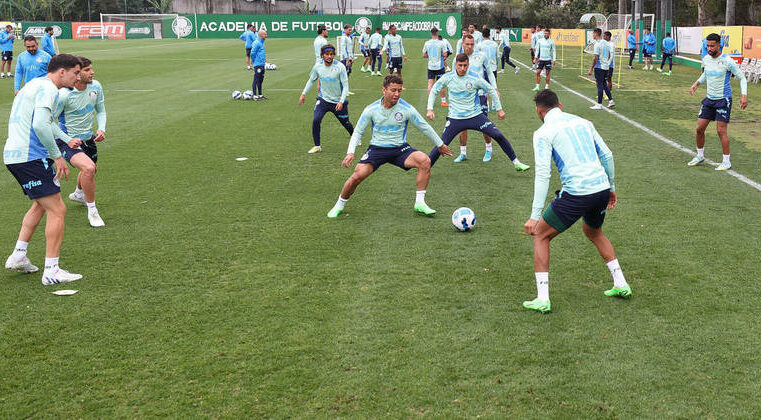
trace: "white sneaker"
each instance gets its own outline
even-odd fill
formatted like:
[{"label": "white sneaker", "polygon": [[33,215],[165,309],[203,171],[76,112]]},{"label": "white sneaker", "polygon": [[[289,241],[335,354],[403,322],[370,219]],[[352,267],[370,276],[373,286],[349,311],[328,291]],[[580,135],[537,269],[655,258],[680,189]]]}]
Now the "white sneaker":
[{"label": "white sneaker", "polygon": [[78,202],[82,204],[86,204],[84,194],[78,194],[75,192],[74,192],[69,195],[69,199],[72,201]]},{"label": "white sneaker", "polygon": [[41,281],[43,286],[72,282],[81,279],[83,275],[79,274],[71,273],[58,267],[53,270],[48,271],[44,272]]},{"label": "white sneaker", "polygon": [[516,75],[519,71],[520,69],[521,68],[516,66],[515,69],[515,73]]},{"label": "white sneaker", "polygon": [[609,99],[608,108],[613,109],[611,108],[615,108],[616,105],[615,104],[614,100],[610,100]]},{"label": "white sneaker", "polygon": [[96,208],[92,210],[88,210],[88,218],[89,222],[92,227],[102,227],[106,225],[100,216]]},{"label": "white sneaker", "polygon": [[662,72],[661,68],[657,68],[656,70],[660,73],[661,72]]},{"label": "white sneaker", "polygon": [[498,71],[498,74],[500,74],[504,73],[504,69],[502,69]]},{"label": "white sneaker", "polygon": [[648,65],[645,65],[643,68],[643,70],[648,70]]},{"label": "white sneaker", "polygon": [[590,109],[595,110],[600,110],[604,109],[602,105],[603,104],[596,104],[592,106],[591,105]]},{"label": "white sneaker", "polygon": [[12,255],[8,257],[4,267],[9,270],[19,271],[23,273],[33,273],[38,271],[39,269],[31,263],[27,256],[25,256],[21,259],[16,261],[12,260]]},{"label": "white sneaker", "polygon": [[309,149],[307,153],[311,154],[316,153],[318,153],[322,151],[321,146],[315,146],[310,149]]}]

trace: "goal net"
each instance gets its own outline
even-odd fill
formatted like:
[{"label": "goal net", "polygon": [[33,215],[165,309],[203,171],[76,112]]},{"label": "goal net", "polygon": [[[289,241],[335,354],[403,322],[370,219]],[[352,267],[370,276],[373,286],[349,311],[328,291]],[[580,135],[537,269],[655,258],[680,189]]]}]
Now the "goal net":
[{"label": "goal net", "polygon": [[[183,28],[175,28],[176,25],[181,24],[186,20],[178,20],[179,14],[100,14],[101,22],[101,39],[110,38],[148,38],[161,39],[165,35],[178,38],[183,36]],[[123,29],[120,27],[113,27],[112,23],[124,23]],[[123,30],[123,33],[117,36],[112,32]],[[172,29],[164,32],[164,27]]]},{"label": "goal net", "polygon": [[[628,46],[627,40],[628,31],[632,25],[632,14],[612,14],[606,17],[600,14],[588,14],[583,16],[580,23],[593,23],[598,28],[602,29],[603,32],[610,31],[612,36],[611,40],[616,46],[616,54],[625,54]],[[653,32],[655,23],[655,14],[642,14],[643,29],[647,29]],[[590,34],[584,49],[585,53],[593,54],[595,43]],[[634,28],[636,34],[639,28]]]}]

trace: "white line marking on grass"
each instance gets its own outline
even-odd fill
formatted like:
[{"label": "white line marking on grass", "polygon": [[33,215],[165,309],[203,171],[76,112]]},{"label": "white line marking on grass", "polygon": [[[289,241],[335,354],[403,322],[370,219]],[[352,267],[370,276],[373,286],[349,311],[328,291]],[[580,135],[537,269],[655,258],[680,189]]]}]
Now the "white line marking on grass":
[{"label": "white line marking on grass", "polygon": [[157,91],[152,89],[138,90],[123,89],[121,90],[117,89],[116,92],[154,92]]},{"label": "white line marking on grass", "polygon": [[187,90],[190,92],[231,92],[231,90],[227,89],[210,89],[204,90],[198,89],[200,90]]},{"label": "white line marking on grass", "polygon": [[670,90],[668,89],[617,89],[618,92],[670,92]]},{"label": "white line marking on grass", "polygon": [[[672,147],[688,154],[692,156],[696,156],[696,152],[678,143],[631,119],[613,110],[604,107],[603,110],[617,117],[623,121],[639,129]],[[761,192],[761,184],[733,170],[727,170],[726,173],[744,183]],[[552,78],[552,82],[558,85],[567,91],[587,101],[592,104],[596,104],[596,101],[566,86]],[[718,163],[706,158],[705,162],[713,166],[718,166]],[[530,67],[520,61],[514,60],[524,67],[528,68]]]}]

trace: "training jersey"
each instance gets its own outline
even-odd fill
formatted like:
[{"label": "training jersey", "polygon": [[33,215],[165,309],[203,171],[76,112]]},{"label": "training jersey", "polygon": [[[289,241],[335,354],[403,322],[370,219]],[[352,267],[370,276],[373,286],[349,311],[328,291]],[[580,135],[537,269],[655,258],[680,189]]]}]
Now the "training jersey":
[{"label": "training jersey", "polygon": [[655,49],[656,39],[654,34],[650,33],[645,35],[644,34],[643,40],[645,51],[645,52],[650,53],[650,54],[655,53]]},{"label": "training jersey", "polygon": [[457,41],[456,46],[456,54],[459,54],[464,53],[464,50],[462,46],[463,40],[463,38],[461,38]]},{"label": "training jersey", "polygon": [[448,55],[452,55],[454,51],[450,42],[446,38],[442,38],[442,41],[446,51]]},{"label": "training jersey", "polygon": [[405,52],[401,36],[397,34],[398,35],[391,35],[389,32],[384,38],[383,50],[389,51],[388,52],[389,57],[395,58],[405,56]]},{"label": "training jersey", "polygon": [[14,34],[8,32],[3,28],[0,32],[0,50],[4,52],[7,51],[13,51],[13,42],[15,41],[15,37],[10,36]]},{"label": "training jersey", "polygon": [[541,61],[556,61],[556,53],[555,42],[550,38],[545,38],[543,35],[542,38],[538,39],[536,43],[535,50],[535,58],[537,58]]},{"label": "training jersey", "polygon": [[664,37],[662,44],[663,48],[663,52],[667,54],[673,54],[674,51],[676,46],[676,43],[673,37],[666,37],[665,39]]},{"label": "training jersey", "polygon": [[488,39],[484,39],[477,47],[477,51],[481,52],[487,59],[486,64],[486,68],[490,71],[497,71],[497,63],[498,57],[497,53],[498,47],[497,43]]},{"label": "training jersey", "polygon": [[540,38],[544,38],[544,31],[538,31],[533,34],[531,40],[532,49],[536,49],[537,47],[537,42],[538,42]]},{"label": "training jersey", "polygon": [[353,39],[345,34],[338,37],[339,47],[338,52],[338,56],[339,60],[354,59],[353,50]]},{"label": "training jersey", "polygon": [[254,32],[250,30],[247,30],[241,34],[239,38],[240,40],[245,41],[245,47],[246,49],[251,48],[254,41],[257,36]]},{"label": "training jersey", "polygon": [[3,156],[5,164],[23,163],[46,158],[57,158],[62,156],[55,143],[52,128],[52,118],[49,122],[50,128],[46,128],[44,132],[37,132],[33,127],[33,118],[36,111],[41,108],[48,110],[51,117],[57,106],[59,91],[55,84],[47,77],[32,79],[16,94],[12,106],[8,127],[8,137],[5,144]]},{"label": "training jersey", "polygon": [[383,38],[381,34],[376,32],[377,33],[373,33],[370,37],[369,44],[369,48],[372,49],[378,49],[381,47],[383,42]]},{"label": "training jersey", "polygon": [[572,114],[565,113],[559,108],[554,108],[545,114],[543,125],[533,134],[533,144],[535,156],[535,183],[531,219],[538,220],[544,207],[550,183],[552,162],[554,161],[560,176],[562,187],[561,191],[574,195],[589,195],[608,189],[615,192],[613,155],[591,122]]},{"label": "training jersey", "polygon": [[476,45],[483,41],[483,35],[481,31],[475,30],[473,34],[475,46]]},{"label": "training jersey", "polygon": [[324,37],[320,35],[318,35],[315,39],[313,43],[315,53],[316,61],[316,62],[320,62],[322,60],[321,55],[321,47],[328,44],[328,40]]},{"label": "training jersey", "polygon": [[260,66],[264,66],[266,63],[266,57],[265,40],[257,36],[252,45],[250,54],[252,65],[256,67]]},{"label": "training jersey", "polygon": [[406,143],[409,121],[438,147],[442,146],[443,142],[433,129],[412,105],[401,99],[391,108],[384,107],[381,98],[366,107],[363,111],[354,130],[346,154],[353,154],[362,137],[364,132],[368,126],[372,126],[372,136],[369,142],[370,146],[385,147],[397,147]]},{"label": "training jersey", "polygon": [[732,98],[732,89],[730,83],[732,73],[740,82],[741,92],[742,96],[747,94],[747,80],[744,73],[740,71],[735,61],[727,55],[722,54],[715,58],[708,54],[702,58],[703,72],[697,81],[699,84],[706,84],[706,97],[713,100],[728,98]]},{"label": "training jersey", "polygon": [[366,33],[367,32],[363,32],[360,36],[359,39],[359,44],[362,51],[368,50],[369,46],[369,42],[371,35]]},{"label": "training jersey", "polygon": [[14,91],[18,91],[20,89],[22,80],[26,83],[37,77],[43,77],[47,75],[47,67],[49,62],[52,57],[47,53],[39,49],[33,56],[27,51],[22,52],[18,58],[14,78]]},{"label": "training jersey", "polygon": [[510,47],[510,34],[509,30],[503,29],[505,30],[501,30],[498,40],[502,48],[509,47]]},{"label": "training jersey", "polygon": [[51,57],[55,56],[56,52],[52,37],[49,33],[45,33],[42,38],[40,46],[41,49],[51,55]]},{"label": "training jersey", "polygon": [[628,49],[632,50],[636,48],[637,43],[636,38],[633,34],[629,34],[627,37]]},{"label": "training jersey", "polygon": [[428,55],[428,70],[440,70],[444,68],[444,59],[443,55],[445,51],[446,47],[443,42],[437,39],[431,39],[426,41],[423,47],[422,52]]},{"label": "training jersey", "polygon": [[[495,89],[497,88],[496,79],[492,71],[486,71],[486,67],[488,64],[488,60],[485,54],[480,51],[476,51],[471,55],[469,57],[469,61],[468,74],[474,77],[480,78],[487,82]],[[482,96],[486,94],[486,90],[479,90],[478,95]]]},{"label": "training jersey", "polygon": [[594,54],[598,56],[598,59],[594,67],[604,70],[610,70],[613,59],[611,51],[611,47],[610,43],[602,39],[599,40],[595,41],[594,50]]},{"label": "training jersey", "polygon": [[483,112],[479,99],[477,97],[479,90],[488,91],[490,97],[497,110],[502,109],[500,100],[495,87],[486,82],[483,78],[475,76],[469,73],[463,76],[458,76],[455,70],[441,77],[433,86],[428,98],[427,109],[432,111],[434,102],[441,90],[445,88],[447,89],[449,108],[448,118],[455,119],[466,119],[474,117]]},{"label": "training jersey", "polygon": [[63,88],[59,90],[58,104],[52,116],[58,121],[58,127],[54,129],[55,137],[67,142],[76,137],[86,141],[93,136],[93,121],[97,115],[98,130],[105,131],[107,118],[103,90],[101,85],[96,79],[86,85],[85,90]]},{"label": "training jersey", "polygon": [[329,67],[322,62],[315,64],[312,69],[308,80],[302,92],[304,96],[311,88],[314,82],[319,79],[319,90],[318,97],[328,102],[333,103],[344,102],[349,92],[348,76],[345,65],[335,59]]}]

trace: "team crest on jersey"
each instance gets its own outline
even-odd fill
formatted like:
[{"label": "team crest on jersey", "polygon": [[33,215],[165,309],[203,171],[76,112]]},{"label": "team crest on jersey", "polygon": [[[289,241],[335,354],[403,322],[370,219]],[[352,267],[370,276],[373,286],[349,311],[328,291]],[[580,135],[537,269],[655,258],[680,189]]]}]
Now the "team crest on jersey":
[{"label": "team crest on jersey", "polygon": [[396,112],[394,116],[395,120],[400,122],[401,121],[403,120],[403,114],[400,112]]},{"label": "team crest on jersey", "polygon": [[471,82],[467,82],[466,84],[466,88],[468,89],[472,89],[473,88],[473,84]]},{"label": "team crest on jersey", "polygon": [[97,95],[97,92],[95,91],[91,91],[90,90],[89,95],[91,98],[92,99],[96,99]]},{"label": "team crest on jersey", "polygon": [[38,57],[36,60],[36,62],[40,63],[44,60],[43,59],[42,57]]}]

